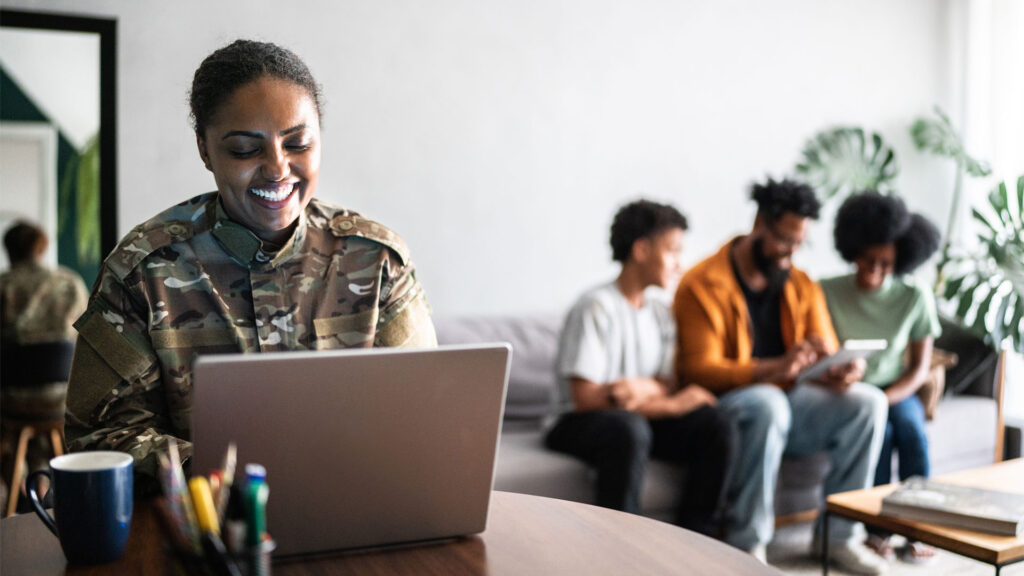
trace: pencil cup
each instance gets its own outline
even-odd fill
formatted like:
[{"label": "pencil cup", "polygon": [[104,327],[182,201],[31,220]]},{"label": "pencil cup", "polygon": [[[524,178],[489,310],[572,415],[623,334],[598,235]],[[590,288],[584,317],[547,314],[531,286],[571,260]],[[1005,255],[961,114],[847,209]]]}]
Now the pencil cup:
[{"label": "pencil cup", "polygon": [[267,539],[262,542],[258,545],[248,549],[249,562],[248,571],[249,576],[271,576],[272,572],[272,553],[276,548],[276,544],[273,540]]}]

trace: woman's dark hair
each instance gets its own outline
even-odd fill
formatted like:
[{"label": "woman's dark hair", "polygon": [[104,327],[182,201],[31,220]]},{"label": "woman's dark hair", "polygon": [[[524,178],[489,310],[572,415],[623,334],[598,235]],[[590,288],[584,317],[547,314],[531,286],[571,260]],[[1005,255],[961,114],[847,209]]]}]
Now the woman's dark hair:
[{"label": "woman's dark hair", "polygon": [[821,204],[816,197],[814,189],[807,184],[786,179],[779,182],[769,178],[765,184],[754,184],[751,189],[751,198],[758,204],[758,215],[766,218],[768,223],[773,223],[779,220],[785,213],[790,212],[804,218],[818,219]]},{"label": "woman's dark hair", "polygon": [[289,81],[305,89],[313,100],[319,117],[321,113],[321,90],[306,64],[292,51],[272,43],[239,39],[207,56],[195,72],[190,93],[191,120],[196,133],[202,136],[212,117],[225,100],[239,88],[264,76],[269,76]]},{"label": "woman's dark hair", "polygon": [[613,260],[624,263],[629,257],[634,243],[643,238],[651,238],[669,230],[678,228],[684,231],[688,229],[687,218],[672,206],[641,199],[628,204],[620,208],[616,214],[611,227],[610,242],[613,253]]},{"label": "woman's dark hair", "polygon": [[41,228],[24,221],[18,221],[5,232],[3,239],[5,249],[12,264],[31,260],[46,249],[48,242],[46,234]]},{"label": "woman's dark hair", "polygon": [[876,192],[869,191],[853,195],[846,199],[838,210],[835,221],[834,238],[836,248],[844,260],[853,263],[867,247],[879,245],[894,244],[896,252],[895,274],[900,275],[910,273],[931,256],[939,246],[940,232],[930,221],[920,215],[909,212],[904,202],[899,197],[882,195]]},{"label": "woman's dark hair", "polygon": [[910,225],[907,230],[896,242],[897,257],[894,272],[898,275],[910,273],[927,260],[939,247],[941,239],[941,233],[931,221],[919,214],[915,213],[911,215]]}]

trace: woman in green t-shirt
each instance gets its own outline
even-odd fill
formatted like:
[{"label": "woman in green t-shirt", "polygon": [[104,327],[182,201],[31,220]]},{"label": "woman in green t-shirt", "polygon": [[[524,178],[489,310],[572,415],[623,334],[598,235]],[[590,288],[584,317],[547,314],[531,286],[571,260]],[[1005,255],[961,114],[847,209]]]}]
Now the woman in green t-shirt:
[{"label": "woman in green t-shirt", "polygon": [[[886,339],[889,347],[869,360],[863,381],[883,388],[890,405],[888,421],[875,477],[875,486],[891,483],[893,449],[899,454],[899,479],[930,475],[924,409],[916,393],[923,383],[928,372],[934,339],[941,332],[932,293],[908,275],[932,255],[939,245],[940,234],[934,225],[921,215],[909,212],[901,199],[872,192],[866,192],[848,197],[837,213],[834,234],[836,248],[842,257],[855,265],[855,273],[826,280],[821,283],[837,335],[841,339]],[[911,542],[900,552],[903,560],[918,563],[934,558],[934,549],[917,542]],[[873,532],[866,544],[884,557],[892,557],[894,553],[887,534]]]}]

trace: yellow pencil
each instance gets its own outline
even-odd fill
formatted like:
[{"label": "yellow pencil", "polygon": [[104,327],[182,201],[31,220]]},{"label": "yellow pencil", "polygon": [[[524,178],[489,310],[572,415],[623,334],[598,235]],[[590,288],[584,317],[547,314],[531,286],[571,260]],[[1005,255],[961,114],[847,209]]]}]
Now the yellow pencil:
[{"label": "yellow pencil", "polygon": [[220,536],[219,524],[215,508],[209,483],[205,477],[198,476],[193,478],[189,482],[189,487],[196,513],[198,522],[201,532],[205,533],[209,532]]}]

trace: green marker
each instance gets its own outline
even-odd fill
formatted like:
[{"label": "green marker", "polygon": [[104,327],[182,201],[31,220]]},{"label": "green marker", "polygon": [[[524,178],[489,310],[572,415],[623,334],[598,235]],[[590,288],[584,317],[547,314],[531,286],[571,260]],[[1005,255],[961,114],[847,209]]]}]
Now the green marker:
[{"label": "green marker", "polygon": [[266,505],[269,494],[269,487],[266,482],[266,471],[264,467],[258,464],[247,464],[245,469],[248,482],[246,497],[246,506],[249,519],[247,537],[247,544],[251,547],[259,546],[263,540],[263,536],[266,531]]}]

